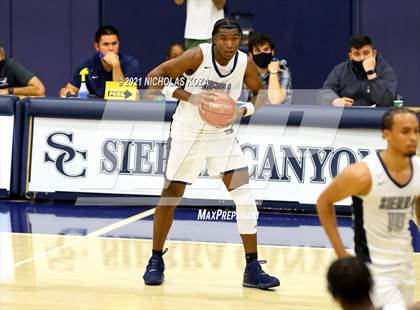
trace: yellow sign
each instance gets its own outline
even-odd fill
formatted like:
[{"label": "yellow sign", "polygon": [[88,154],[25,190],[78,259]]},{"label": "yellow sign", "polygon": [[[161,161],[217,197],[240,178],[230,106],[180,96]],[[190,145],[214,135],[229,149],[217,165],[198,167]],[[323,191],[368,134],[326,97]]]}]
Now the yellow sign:
[{"label": "yellow sign", "polygon": [[105,94],[104,99],[109,100],[137,100],[137,94],[138,96],[137,87],[135,86],[128,86],[119,82],[111,81],[107,81],[106,83]]}]

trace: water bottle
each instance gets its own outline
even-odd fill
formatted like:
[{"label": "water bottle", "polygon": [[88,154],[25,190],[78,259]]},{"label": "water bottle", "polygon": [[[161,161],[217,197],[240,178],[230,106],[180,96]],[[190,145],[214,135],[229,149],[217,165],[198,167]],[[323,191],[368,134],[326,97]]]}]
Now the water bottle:
[{"label": "water bottle", "polygon": [[84,99],[88,98],[89,92],[86,85],[86,82],[82,81],[84,82],[81,82],[81,85],[79,89],[78,96],[79,98],[83,98]]},{"label": "water bottle", "polygon": [[83,68],[79,73],[79,74],[81,77],[81,84],[79,89],[78,96],[80,98],[88,98],[89,92],[86,85],[86,76],[89,73],[88,68]]},{"label": "water bottle", "polygon": [[402,96],[401,97],[398,93],[397,96],[395,100],[393,102],[393,106],[396,107],[402,107],[403,105],[403,101],[404,103]]}]

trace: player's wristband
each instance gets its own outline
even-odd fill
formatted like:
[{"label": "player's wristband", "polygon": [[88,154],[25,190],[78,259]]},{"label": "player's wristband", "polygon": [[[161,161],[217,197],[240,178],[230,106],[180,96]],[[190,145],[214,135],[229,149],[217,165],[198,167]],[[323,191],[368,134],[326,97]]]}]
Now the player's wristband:
[{"label": "player's wristband", "polygon": [[173,98],[173,94],[179,87],[176,85],[172,83],[171,83],[168,85],[164,86],[162,90],[161,91],[163,95],[164,95],[166,99],[170,99]]},{"label": "player's wristband", "polygon": [[242,103],[241,104],[240,108],[245,108],[246,110],[246,114],[243,116],[245,117],[249,116],[253,114],[254,114],[255,110],[255,108],[252,102],[240,102],[238,103]]}]

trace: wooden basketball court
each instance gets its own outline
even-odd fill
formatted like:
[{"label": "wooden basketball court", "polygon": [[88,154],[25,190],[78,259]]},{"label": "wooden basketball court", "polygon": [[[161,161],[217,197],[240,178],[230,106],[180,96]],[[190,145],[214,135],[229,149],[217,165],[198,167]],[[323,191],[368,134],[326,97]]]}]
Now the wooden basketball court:
[{"label": "wooden basketball court", "polygon": [[[269,264],[263,265],[264,269],[281,278],[281,287],[271,291],[243,288],[241,284],[244,262],[242,246],[237,244],[224,244],[197,242],[168,241],[169,252],[165,255],[166,269],[166,279],[163,286],[150,287],[143,284],[142,275],[151,251],[151,241],[138,239],[108,238],[93,236],[71,236],[5,233],[1,233],[1,309],[126,309],[263,309],[339,309],[326,291],[325,273],[328,265],[335,257],[332,249],[302,247],[261,246],[259,250],[260,259],[266,259]],[[413,258],[417,275],[417,286],[420,287],[420,254],[414,254]],[[420,288],[416,294],[416,300],[420,299]]]}]

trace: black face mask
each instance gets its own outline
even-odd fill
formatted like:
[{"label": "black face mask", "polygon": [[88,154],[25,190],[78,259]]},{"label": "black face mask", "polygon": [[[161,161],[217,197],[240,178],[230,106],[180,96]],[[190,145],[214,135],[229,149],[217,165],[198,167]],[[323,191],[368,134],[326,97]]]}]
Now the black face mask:
[{"label": "black face mask", "polygon": [[353,67],[359,72],[364,72],[363,63],[362,61],[356,61],[352,60],[351,62]]},{"label": "black face mask", "polygon": [[267,68],[269,63],[272,61],[273,57],[272,53],[270,52],[266,53],[262,53],[255,55],[253,55],[253,60],[259,68]]}]

